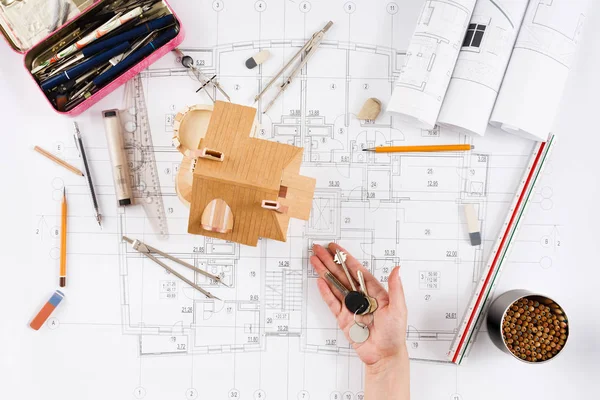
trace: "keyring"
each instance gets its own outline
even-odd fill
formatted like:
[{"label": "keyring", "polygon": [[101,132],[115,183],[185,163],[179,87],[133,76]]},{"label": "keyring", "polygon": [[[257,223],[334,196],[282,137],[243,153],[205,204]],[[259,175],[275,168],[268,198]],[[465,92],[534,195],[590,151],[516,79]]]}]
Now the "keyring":
[{"label": "keyring", "polygon": [[355,343],[364,343],[368,339],[370,335],[370,331],[368,325],[372,324],[374,320],[374,316],[369,324],[365,324],[362,322],[357,321],[356,317],[357,313],[353,314],[354,324],[350,328],[348,332],[349,338]]},{"label": "keyring", "polygon": [[[371,320],[368,324],[362,323],[364,322],[357,321],[356,316],[357,316],[357,312],[353,314],[353,317],[355,324],[366,327],[371,326],[374,322],[374,315],[372,314],[366,314],[371,316]],[[365,315],[360,315],[363,316]]]}]

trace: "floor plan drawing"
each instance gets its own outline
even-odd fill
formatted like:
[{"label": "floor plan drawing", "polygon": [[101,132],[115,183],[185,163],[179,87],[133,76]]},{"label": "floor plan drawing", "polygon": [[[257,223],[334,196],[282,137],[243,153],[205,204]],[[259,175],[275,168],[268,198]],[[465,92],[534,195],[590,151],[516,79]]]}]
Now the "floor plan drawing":
[{"label": "floor plan drawing", "polygon": [[[426,129],[434,129],[437,124],[459,131],[483,135],[489,123],[509,133],[517,134],[533,140],[546,141],[564,89],[570,68],[583,28],[589,0],[534,0],[504,1],[500,0],[452,1],[426,1],[418,18],[417,26],[404,56],[387,110],[400,116],[404,120]],[[531,70],[540,71],[532,75]]]},{"label": "floor plan drawing", "polygon": [[[529,4],[515,46],[490,122],[506,131],[538,140],[546,140],[548,132],[552,129],[553,118],[547,117],[556,113],[583,28],[589,1],[585,0],[570,1],[560,0],[531,0]],[[525,67],[539,71],[531,81],[523,72]],[[520,96],[513,96],[518,92]]]},{"label": "floor plan drawing", "polygon": [[[319,296],[315,274],[309,262],[312,244],[336,242],[348,249],[385,285],[392,268],[399,264],[410,311],[407,343],[412,360],[444,363],[459,320],[490,251],[531,151],[532,142],[493,129],[483,138],[471,137],[442,128],[420,129],[384,113],[375,121],[362,122],[354,116],[367,98],[389,99],[399,76],[419,11],[427,1],[377,2],[375,6],[360,1],[263,1],[236,3],[228,0],[171,2],[187,27],[187,39],[181,47],[207,74],[215,74],[234,102],[249,105],[265,83],[306,40],[309,35],[330,19],[335,22],[322,44],[298,78],[265,115],[257,102],[259,123],[256,137],[304,147],[302,174],[318,180],[309,221],[292,221],[286,243],[260,239],[256,248],[187,233],[189,209],[176,197],[175,180],[182,157],[172,143],[174,116],[188,105],[211,103],[206,93],[195,93],[200,85],[171,53],[140,75],[152,144],[146,147],[140,130],[132,129],[129,142],[137,204],[147,197],[147,181],[155,170],[161,187],[150,195],[160,195],[168,227],[168,235],[160,235],[141,206],[116,208],[111,174],[94,176],[106,221],[104,231],[93,231],[85,183],[70,177],[58,177],[55,170],[41,171],[47,194],[36,202],[39,210],[34,222],[35,248],[48,263],[57,261],[57,206],[63,186],[68,185],[74,218],[70,234],[74,244],[73,263],[83,265],[91,277],[67,295],[74,299],[56,315],[57,330],[88,333],[90,325],[101,328],[103,340],[126,348],[114,362],[123,373],[124,398],[363,400],[363,367]],[[514,261],[550,269],[560,249],[560,226],[548,223],[523,225],[522,236],[527,249],[515,245]],[[174,264],[173,268],[222,300],[208,299],[131,248],[122,238],[123,234],[142,241],[221,278],[227,287]],[[439,144],[468,143],[476,147],[471,153],[379,154],[362,152],[363,148],[385,145]],[[482,245],[471,246],[462,208],[466,203],[474,204],[481,225]],[[553,207],[551,186],[539,188],[531,207],[539,221]],[[89,140],[91,161],[97,171],[109,163],[102,134]],[[252,71],[246,68],[243,61],[264,48],[271,52],[272,58]],[[53,143],[54,152],[76,163],[76,149],[66,141]],[[82,118],[82,130],[102,130],[88,119]],[[84,293],[105,298],[102,307],[84,297]],[[205,24],[193,24],[193,15],[210,14]],[[375,18],[382,23],[370,30],[364,22]],[[232,26],[247,24],[243,37]],[[140,110],[135,110],[132,124],[139,124]]]},{"label": "floor plan drawing", "polygon": [[[469,132],[481,135],[485,133],[506,70],[529,0],[512,1],[480,0],[476,5],[464,39],[440,113],[438,123],[444,126],[465,129]],[[478,98],[468,110],[462,105],[470,98]]]},{"label": "floor plan drawing", "polygon": [[388,110],[399,114],[404,118],[427,129],[432,129],[436,124],[457,58],[461,49],[466,29],[474,9],[476,0],[444,1],[426,1],[418,21],[417,26],[407,51],[405,64],[401,68],[396,84],[396,88],[388,106]]}]

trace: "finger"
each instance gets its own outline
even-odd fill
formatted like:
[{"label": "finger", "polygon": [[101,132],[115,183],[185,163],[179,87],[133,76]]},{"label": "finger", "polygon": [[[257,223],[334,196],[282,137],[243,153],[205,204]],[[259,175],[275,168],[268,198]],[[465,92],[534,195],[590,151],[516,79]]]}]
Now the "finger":
[{"label": "finger", "polygon": [[341,266],[335,263],[332,256],[328,250],[319,245],[313,245],[313,252],[330,272],[349,290],[352,290],[350,283],[347,278]]},{"label": "finger", "polygon": [[[330,284],[325,277],[325,274],[330,271],[327,268],[317,256],[313,255],[310,259],[310,261],[320,278],[322,278],[327,285],[331,285]],[[334,295],[339,301],[343,301],[343,295],[336,289],[330,288]]]},{"label": "finger", "polygon": [[325,282],[321,277],[317,281],[317,285],[322,298],[327,305],[334,316],[337,320],[342,308],[340,300],[334,294],[329,286],[327,282]]},{"label": "finger", "polygon": [[407,310],[404,291],[402,282],[399,273],[400,269],[399,265],[392,270],[388,280],[389,294],[389,303],[391,308],[403,314],[406,314]]},{"label": "finger", "polygon": [[351,255],[343,248],[335,243],[329,243],[329,250],[335,254],[337,250],[346,254],[346,265],[358,283],[358,278],[357,271],[360,270],[363,274],[369,296],[373,297],[379,300],[387,298],[387,291],[373,275],[355,258]]}]

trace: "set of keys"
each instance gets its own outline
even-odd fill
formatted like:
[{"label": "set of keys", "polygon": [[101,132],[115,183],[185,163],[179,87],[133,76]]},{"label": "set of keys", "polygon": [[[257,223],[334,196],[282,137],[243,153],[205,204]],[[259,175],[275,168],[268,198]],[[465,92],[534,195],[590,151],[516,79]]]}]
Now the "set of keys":
[{"label": "set of keys", "polygon": [[344,303],[346,307],[354,316],[354,325],[350,328],[349,335],[352,341],[356,343],[362,343],[368,339],[369,335],[369,329],[367,324],[357,321],[356,315],[371,315],[378,309],[378,304],[375,298],[369,296],[362,271],[357,271],[357,274],[359,287],[357,288],[355,282],[350,273],[346,265],[346,254],[337,250],[334,261],[341,266],[352,288],[350,289],[343,285],[331,272],[327,271],[325,277],[335,288],[341,292],[344,297]]}]

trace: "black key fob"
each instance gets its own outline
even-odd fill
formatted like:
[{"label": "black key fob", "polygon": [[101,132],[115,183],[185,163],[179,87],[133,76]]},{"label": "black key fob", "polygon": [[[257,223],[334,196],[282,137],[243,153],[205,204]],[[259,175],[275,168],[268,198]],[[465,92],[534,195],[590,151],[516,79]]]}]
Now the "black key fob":
[{"label": "black key fob", "polygon": [[344,301],[347,308],[351,313],[356,314],[362,314],[368,309],[370,305],[368,300],[364,294],[360,292],[356,291],[350,291],[345,297]]}]

